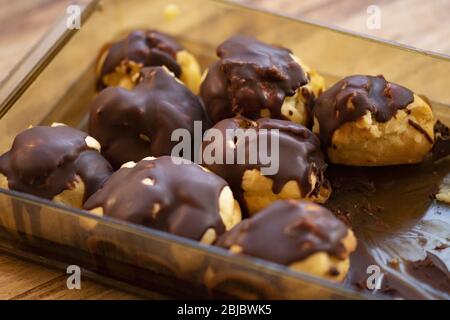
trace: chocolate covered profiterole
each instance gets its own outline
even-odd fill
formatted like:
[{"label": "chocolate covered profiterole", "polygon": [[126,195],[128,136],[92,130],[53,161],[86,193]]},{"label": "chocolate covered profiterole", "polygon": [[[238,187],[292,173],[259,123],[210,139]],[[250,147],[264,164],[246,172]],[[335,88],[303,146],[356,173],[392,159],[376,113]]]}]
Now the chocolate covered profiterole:
[{"label": "chocolate covered profiterole", "polygon": [[114,168],[118,168],[124,163],[131,161],[138,161],[147,156],[155,156],[170,155],[177,141],[171,141],[171,136],[174,130],[181,128],[187,129],[192,134],[194,129],[194,121],[203,121],[203,127],[207,127],[206,115],[202,105],[200,99],[184,86],[163,67],[143,68],[141,75],[141,79],[136,87],[132,91],[119,87],[109,87],[100,92],[90,107],[89,124],[89,133],[101,143],[103,155],[110,161]]},{"label": "chocolate covered profiterole", "polygon": [[288,200],[286,201],[277,201],[254,216],[241,222],[219,238],[216,244],[236,254],[244,254],[285,265],[294,270],[308,273],[334,281],[343,281],[350,265],[349,255],[356,249],[356,239],[351,231],[327,209],[312,202]]},{"label": "chocolate covered profiterole", "polygon": [[315,99],[324,88],[324,80],[316,72],[311,70],[287,49],[269,45],[252,38],[241,36],[234,36],[222,43],[217,49],[217,55],[221,59],[210,66],[201,85],[200,94],[205,104],[207,112],[213,123],[237,115],[241,115],[254,119],[266,117],[289,120],[305,125],[310,123],[310,111]]},{"label": "chocolate covered profiterole", "polygon": [[313,131],[318,134],[331,162],[348,165],[363,166],[376,166],[415,163],[421,162],[426,154],[432,149],[434,141],[434,129],[435,120],[430,105],[417,95],[405,87],[386,81],[383,76],[377,76],[353,75],[339,81],[321,95],[317,100],[313,110],[314,122]]},{"label": "chocolate covered profiterole", "polygon": [[175,163],[172,157],[164,156],[157,158],[145,158],[137,163],[131,162],[125,164],[107,180],[104,186],[88,199],[84,207],[95,214],[108,216],[160,230],[209,244],[213,243],[216,238],[241,220],[240,210],[226,181],[194,163]]},{"label": "chocolate covered profiterole", "polygon": [[[329,184],[324,175],[327,166],[322,153],[319,140],[313,133],[304,126],[288,121],[275,119],[263,118],[254,121],[241,117],[222,120],[210,130],[219,130],[224,141],[210,141],[206,140],[203,144],[203,154],[209,147],[223,148],[221,161],[209,161],[203,157],[203,165],[226,180],[239,200],[242,208],[246,213],[253,214],[279,199],[306,199],[322,203],[327,200],[331,192]],[[263,175],[261,169],[268,166],[261,162],[259,156],[256,162],[251,162],[251,152],[258,153],[262,151],[252,147],[259,147],[260,139],[266,139],[268,151],[274,161],[278,161],[278,171],[270,175]],[[278,155],[275,149],[272,155],[270,140],[274,138],[278,139]],[[239,161],[238,152],[243,149],[245,154],[245,161]],[[227,163],[227,154],[234,154],[234,163]],[[245,130],[250,136],[235,134],[240,130]]]},{"label": "chocolate covered profiterole", "polygon": [[125,39],[120,41],[106,46],[100,55],[97,65],[98,88],[103,88],[107,86],[119,86],[132,89],[138,80],[140,71],[143,67],[158,66],[165,66],[188,87],[197,94],[200,85],[201,73],[200,67],[194,56],[183,48],[177,41],[168,35],[154,30],[139,30],[131,32]]},{"label": "chocolate covered profiterole", "polygon": [[0,156],[0,187],[20,191],[75,207],[80,209],[84,201],[102,186],[112,172],[111,166],[100,153],[100,145],[94,138],[79,130],[60,124],[55,123],[50,126],[40,126],[32,127],[18,134],[15,138],[9,151]]}]

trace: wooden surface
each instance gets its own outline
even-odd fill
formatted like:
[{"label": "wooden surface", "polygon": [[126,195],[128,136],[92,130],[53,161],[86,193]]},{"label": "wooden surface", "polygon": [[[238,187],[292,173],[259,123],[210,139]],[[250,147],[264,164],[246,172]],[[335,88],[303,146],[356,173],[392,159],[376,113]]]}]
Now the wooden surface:
[{"label": "wooden surface", "polygon": [[[450,0],[321,0],[235,0],[239,2],[275,11],[295,17],[301,17],[322,23],[398,42],[419,48],[444,53],[450,56]],[[380,29],[368,29],[366,23],[369,16],[367,10],[369,5],[377,5],[380,10]]]},{"label": "wooden surface", "polygon": [[[450,54],[450,0],[373,0],[369,1],[349,0],[238,0],[236,1],[294,16],[299,16],[351,30],[393,40],[424,49]],[[0,253],[0,299],[126,299],[138,297],[118,290],[111,289],[88,280],[82,279],[82,290],[67,290],[66,285],[66,274]],[[6,77],[15,65],[45,33],[55,20],[63,15],[68,4],[76,2],[72,0],[0,0],[0,81]],[[381,10],[381,30],[369,30],[366,26],[368,4],[377,4]],[[88,0],[77,0],[84,2]]]},{"label": "wooden surface", "polygon": [[139,297],[117,290],[111,289],[88,280],[81,278],[81,290],[69,290],[66,285],[67,275],[61,272],[28,262],[16,258],[5,254],[0,254],[0,299],[99,299],[135,299]]},{"label": "wooden surface", "polygon": [[[450,54],[450,4],[450,0],[319,0],[234,0],[234,1],[297,17],[302,17],[346,29],[389,39],[420,48]],[[57,17],[64,15],[67,5],[78,2],[85,3],[89,0],[0,0],[0,81],[6,77],[13,67],[33,46],[45,33]],[[367,13],[367,7],[372,4],[378,5],[381,11],[381,28],[377,30],[371,30],[366,27]]]}]

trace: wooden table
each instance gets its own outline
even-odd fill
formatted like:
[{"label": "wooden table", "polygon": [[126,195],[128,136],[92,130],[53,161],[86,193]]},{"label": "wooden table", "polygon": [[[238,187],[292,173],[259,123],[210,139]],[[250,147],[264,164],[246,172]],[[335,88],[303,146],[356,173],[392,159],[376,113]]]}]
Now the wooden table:
[{"label": "wooden table", "polygon": [[[332,0],[234,0],[239,2],[286,14],[305,18],[351,30],[393,40],[420,48],[450,54],[450,0],[372,0],[368,1],[346,0],[337,1]],[[14,257],[0,253],[0,299],[131,299],[140,297],[118,290],[112,289],[88,280],[82,280],[82,290],[68,290],[66,286],[67,275],[59,271],[24,261]],[[27,53],[58,17],[64,14],[67,5],[73,3],[73,0],[0,0],[0,61],[0,81],[6,77],[20,59]],[[367,7],[372,4],[378,5],[381,11],[381,29],[370,29],[366,28]],[[78,2],[84,2],[89,0],[78,0]]]}]

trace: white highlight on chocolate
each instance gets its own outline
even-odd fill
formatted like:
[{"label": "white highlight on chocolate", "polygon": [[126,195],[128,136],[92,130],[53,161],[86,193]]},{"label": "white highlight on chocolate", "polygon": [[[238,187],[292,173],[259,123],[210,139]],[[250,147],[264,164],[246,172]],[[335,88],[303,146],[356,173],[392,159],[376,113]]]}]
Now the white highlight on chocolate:
[{"label": "white highlight on chocolate", "polygon": [[[202,121],[194,121],[194,136],[192,136],[189,130],[182,128],[177,129],[172,132],[171,141],[175,141],[180,142],[173,147],[171,152],[172,160],[175,164],[184,164],[192,161],[198,164],[225,164],[235,164],[260,165],[261,175],[274,175],[278,173],[279,167],[279,129],[263,129],[257,130],[253,128],[232,130],[226,130],[224,138],[222,133],[219,129],[212,128],[202,134]],[[224,148],[223,142],[228,143],[227,154],[223,154]],[[210,142],[203,149],[202,142]],[[196,151],[192,157],[192,145]]]},{"label": "white highlight on chocolate", "polygon": [[[51,127],[66,126],[67,126],[66,124],[57,122],[53,122],[51,125]],[[32,128],[32,126],[28,127],[31,128]]]},{"label": "white highlight on chocolate", "polygon": [[150,138],[146,135],[141,133],[140,135],[139,133],[139,137],[140,139],[149,143],[151,142]]},{"label": "white highlight on chocolate", "polygon": [[153,186],[155,184],[155,180],[151,178],[144,178],[146,179],[142,180],[142,183],[145,185],[149,186]]}]

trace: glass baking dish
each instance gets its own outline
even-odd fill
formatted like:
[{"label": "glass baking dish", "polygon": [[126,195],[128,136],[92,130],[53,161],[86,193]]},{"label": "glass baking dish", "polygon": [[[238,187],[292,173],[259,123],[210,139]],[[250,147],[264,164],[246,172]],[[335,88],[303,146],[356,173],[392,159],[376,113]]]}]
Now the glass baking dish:
[{"label": "glass baking dish", "polygon": [[[173,35],[198,58],[204,69],[214,60],[216,46],[235,33],[251,35],[269,43],[279,44],[289,48],[324,76],[329,86],[338,78],[352,74],[382,74],[391,81],[401,84],[431,99],[435,115],[445,124],[450,125],[450,57],[422,51],[303,21],[254,10],[223,1],[183,0],[115,0],[93,1],[82,7],[82,29],[67,30],[65,17],[38,43],[0,87],[0,153],[6,151],[16,134],[31,125],[62,122],[85,130],[89,103],[95,95],[95,64],[98,53],[105,44],[118,38],[133,29],[154,28]],[[191,298],[230,297],[292,299],[351,299],[384,298],[382,292],[376,290],[371,294],[357,290],[347,284],[337,284],[305,274],[294,272],[283,266],[249,257],[233,256],[219,248],[205,245],[169,234],[104,217],[100,218],[78,209],[68,208],[49,201],[15,191],[0,189],[1,229],[1,247],[17,254],[28,251],[48,259],[81,266],[98,274],[172,297]],[[371,241],[373,251],[379,255],[377,261],[386,272],[390,272],[401,278],[402,274],[391,268],[388,263],[392,255],[420,258],[431,249],[425,245],[414,249],[401,235],[419,229],[431,239],[450,242],[450,208],[424,197],[424,193],[431,184],[439,183],[450,170],[450,165],[444,160],[436,167],[424,164],[418,169],[400,168],[387,180],[380,182],[382,188],[401,188],[400,192],[384,198],[381,191],[369,200],[377,204],[397,198],[399,203],[378,217],[390,223],[391,228],[380,238],[367,237],[368,221],[362,218],[355,219],[355,231]],[[350,195],[342,193],[329,205],[341,209],[348,203],[363,203],[364,194],[356,192]],[[419,289],[421,298],[449,298],[450,293],[424,287]],[[167,19],[164,13],[169,3],[178,7],[180,14],[174,19]],[[410,286],[418,286],[414,279],[406,278]],[[428,179],[430,172],[437,172],[437,178]],[[86,225],[96,226],[89,232]],[[418,201],[407,203],[416,197]],[[441,229],[433,229],[437,223]]]}]

